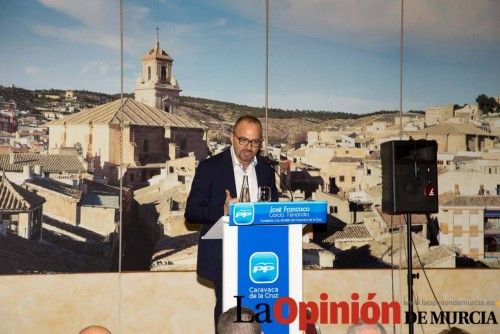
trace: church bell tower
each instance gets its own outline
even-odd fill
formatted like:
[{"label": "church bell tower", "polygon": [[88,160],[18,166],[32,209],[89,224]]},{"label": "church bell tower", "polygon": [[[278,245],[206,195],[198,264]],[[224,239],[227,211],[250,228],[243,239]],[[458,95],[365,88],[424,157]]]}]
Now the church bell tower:
[{"label": "church bell tower", "polygon": [[143,103],[147,105],[164,111],[171,114],[175,114],[179,105],[179,94],[181,90],[176,79],[172,73],[172,66],[173,60],[160,46],[158,29],[157,27],[156,45],[141,57],[142,67],[142,71],[137,80],[134,92],[135,94],[135,100]]}]

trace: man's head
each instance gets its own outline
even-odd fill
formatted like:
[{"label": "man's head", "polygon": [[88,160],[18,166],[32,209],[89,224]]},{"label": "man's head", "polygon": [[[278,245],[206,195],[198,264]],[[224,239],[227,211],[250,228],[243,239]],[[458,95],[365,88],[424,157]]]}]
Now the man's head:
[{"label": "man's head", "polygon": [[232,144],[237,158],[242,165],[247,166],[252,160],[258,152],[260,148],[262,137],[262,126],[259,120],[255,117],[248,115],[239,118],[236,122],[233,128],[233,131],[230,138]]},{"label": "man's head", "polygon": [[90,326],[83,329],[78,333],[81,334],[111,334],[111,332],[109,330],[104,327],[100,326]]},{"label": "man's head", "polygon": [[372,324],[368,324],[360,323],[352,326],[348,329],[347,334],[386,334],[386,332],[384,328],[378,323]]},{"label": "man's head", "polygon": [[250,322],[236,322],[237,318],[238,320],[237,308],[233,307],[222,313],[218,320],[217,329],[218,334],[261,334],[260,324],[254,320],[254,312],[247,308],[242,307],[240,319],[243,321],[252,321]]}]

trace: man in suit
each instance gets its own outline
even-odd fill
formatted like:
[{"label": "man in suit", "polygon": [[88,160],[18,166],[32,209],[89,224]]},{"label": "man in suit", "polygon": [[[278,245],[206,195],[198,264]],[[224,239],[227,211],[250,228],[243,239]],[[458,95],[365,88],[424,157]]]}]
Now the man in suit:
[{"label": "man in suit", "polygon": [[199,276],[213,282],[215,286],[216,304],[214,311],[214,320],[216,325],[222,310],[222,240],[201,239],[216,222],[220,217],[228,214],[230,203],[237,202],[244,175],[248,176],[250,195],[251,201],[258,201],[258,186],[271,186],[271,201],[277,201],[278,197],[273,168],[265,162],[257,154],[260,148],[262,140],[262,126],[259,120],[252,116],[247,115],[239,118],[236,122],[230,137],[231,147],[221,153],[201,162],[196,171],[186,205],[185,218],[190,223],[201,224],[198,252],[197,272]]}]

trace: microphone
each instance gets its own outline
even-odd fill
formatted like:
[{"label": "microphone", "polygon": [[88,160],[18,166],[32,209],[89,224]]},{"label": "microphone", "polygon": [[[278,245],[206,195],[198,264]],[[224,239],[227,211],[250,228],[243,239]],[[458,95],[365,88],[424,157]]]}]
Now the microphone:
[{"label": "microphone", "polygon": [[292,202],[294,201],[293,194],[291,190],[288,186],[284,179],[282,177],[275,169],[273,166],[273,164],[274,160],[266,156],[261,156],[261,161],[267,166],[271,169],[273,170],[273,171],[278,177],[284,187],[281,188],[286,188],[286,189],[290,195],[291,200]]}]

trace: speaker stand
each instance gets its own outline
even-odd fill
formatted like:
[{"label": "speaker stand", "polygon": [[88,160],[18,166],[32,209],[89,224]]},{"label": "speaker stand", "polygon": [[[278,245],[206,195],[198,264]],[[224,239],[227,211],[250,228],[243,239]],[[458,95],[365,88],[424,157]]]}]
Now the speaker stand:
[{"label": "speaker stand", "polygon": [[412,248],[411,225],[411,214],[408,213],[406,221],[407,223],[407,275],[408,297],[408,312],[410,319],[408,324],[409,334],[414,334],[413,312],[413,283],[414,275],[413,277],[412,258]]}]

